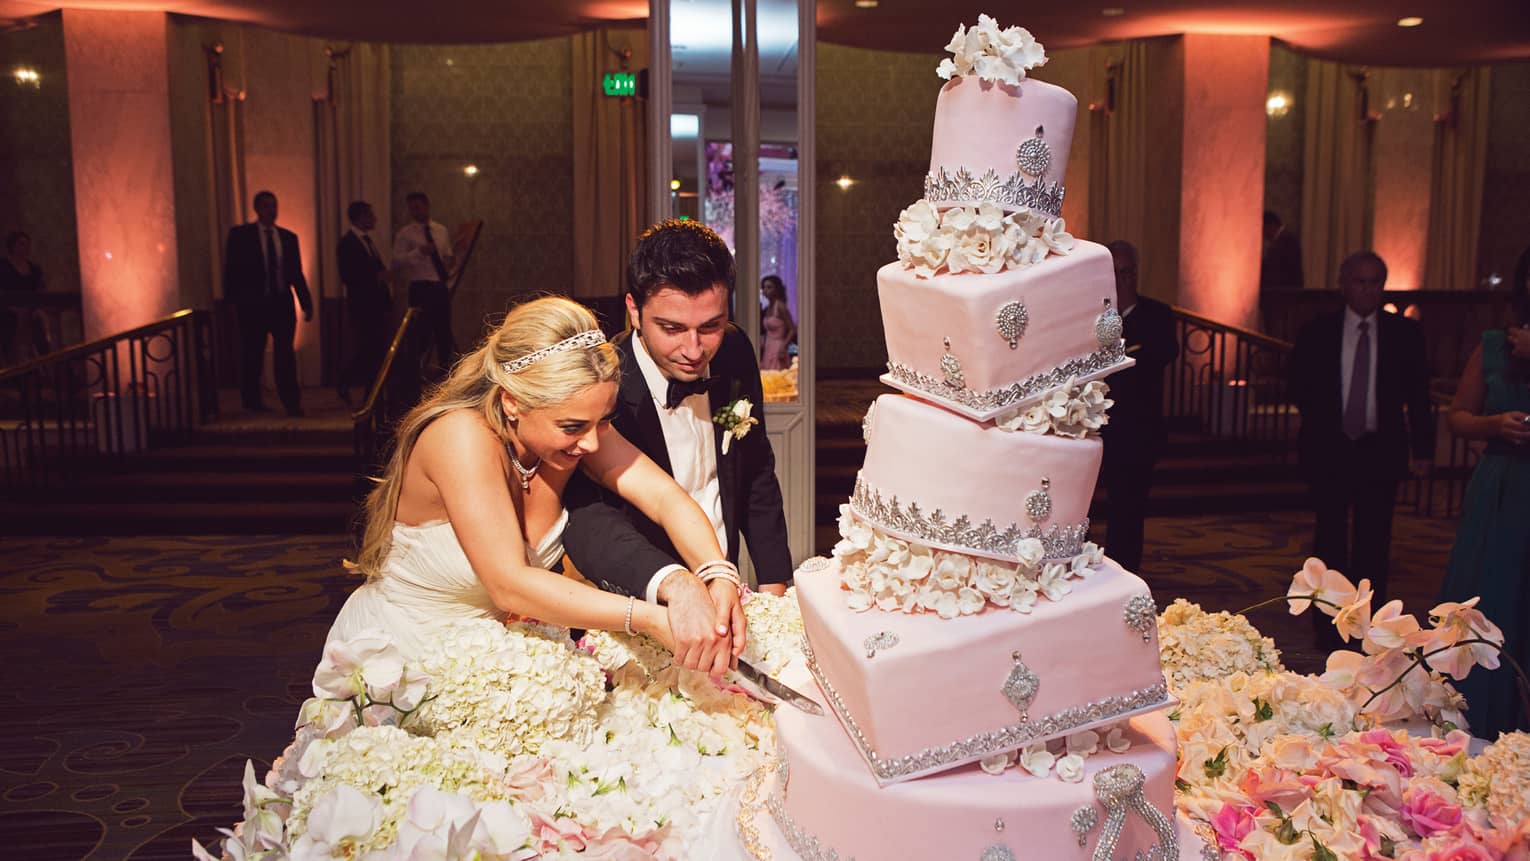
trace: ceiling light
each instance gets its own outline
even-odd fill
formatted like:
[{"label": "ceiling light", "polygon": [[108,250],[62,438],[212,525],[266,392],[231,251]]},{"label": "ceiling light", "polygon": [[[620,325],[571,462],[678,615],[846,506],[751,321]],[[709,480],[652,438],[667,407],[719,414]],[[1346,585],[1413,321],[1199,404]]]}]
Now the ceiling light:
[{"label": "ceiling light", "polygon": [[30,86],[36,88],[40,86],[40,74],[36,69],[27,67],[17,67],[14,71],[14,78],[18,86]]},{"label": "ceiling light", "polygon": [[468,164],[463,168],[463,172],[466,177],[471,178],[478,176],[479,172],[479,168],[474,164]]},{"label": "ceiling light", "polygon": [[1272,118],[1285,116],[1290,110],[1292,103],[1292,99],[1286,93],[1273,93],[1268,98],[1266,104],[1266,114]]},{"label": "ceiling light", "polygon": [[1396,23],[1398,27],[1409,28],[1420,26],[1423,22],[1424,18],[1415,16],[1399,18]]},{"label": "ceiling light", "polygon": [[848,191],[851,186],[856,182],[849,175],[841,175],[834,183],[843,191]]},{"label": "ceiling light", "polygon": [[879,4],[879,0],[855,0],[854,4],[857,8],[866,9],[876,8]]},{"label": "ceiling light", "polygon": [[1106,17],[1119,17],[1124,15],[1126,11],[1124,8],[1118,7],[1108,7],[1101,10],[1101,14]]},{"label": "ceiling light", "polygon": [[672,191],[679,191],[682,184],[680,179],[676,178],[672,178],[669,185]]}]

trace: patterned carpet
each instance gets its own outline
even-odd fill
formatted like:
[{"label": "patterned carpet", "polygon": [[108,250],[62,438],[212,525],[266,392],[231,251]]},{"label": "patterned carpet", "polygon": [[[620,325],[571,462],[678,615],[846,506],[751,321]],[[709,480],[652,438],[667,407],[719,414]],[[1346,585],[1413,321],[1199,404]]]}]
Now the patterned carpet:
[{"label": "patterned carpet", "polygon": [[[348,551],[346,538],[228,537],[224,538],[40,538],[0,540],[0,658],[7,667],[3,704],[6,730],[0,745],[0,856],[24,859],[185,859],[192,836],[207,841],[239,816],[242,763],[254,758],[259,775],[290,738],[292,722],[331,619],[356,581],[337,564]],[[1145,576],[1162,602],[1183,595],[1214,609],[1236,609],[1283,590],[1302,557],[1309,529],[1304,515],[1150,519]],[[1398,517],[1395,591],[1415,613],[1427,611],[1455,528],[1449,521]],[[1254,614],[1254,623],[1278,640],[1294,668],[1311,669],[1317,661],[1311,626],[1271,608]]]}]

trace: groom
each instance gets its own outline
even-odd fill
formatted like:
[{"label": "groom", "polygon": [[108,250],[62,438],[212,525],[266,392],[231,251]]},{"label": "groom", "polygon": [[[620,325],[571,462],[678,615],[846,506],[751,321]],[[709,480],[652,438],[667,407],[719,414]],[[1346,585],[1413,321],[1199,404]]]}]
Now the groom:
[{"label": "groom", "polygon": [[[620,432],[678,482],[706,513],[729,560],[737,564],[742,537],[747,542],[761,590],[783,595],[792,570],[781,491],[774,470],[774,457],[762,423],[722,450],[724,430],[712,420],[720,409],[746,399],[761,418],[762,386],[754,348],[743,333],[727,320],[736,271],[731,253],[716,233],[696,222],[669,220],[647,229],[629,259],[625,301],[631,330],[616,341],[622,358],[622,380],[612,423]],[[737,591],[725,578],[705,585],[685,567],[661,527],[578,473],[565,491],[571,518],[564,536],[565,550],[581,574],[604,589],[668,605],[674,625],[729,626],[739,601]],[[729,630],[731,637],[742,637],[743,630]]]}]

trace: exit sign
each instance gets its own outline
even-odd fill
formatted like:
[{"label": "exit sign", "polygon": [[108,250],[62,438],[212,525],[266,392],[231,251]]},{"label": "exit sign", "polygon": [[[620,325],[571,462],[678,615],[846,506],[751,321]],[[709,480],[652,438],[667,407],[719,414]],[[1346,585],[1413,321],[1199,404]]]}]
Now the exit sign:
[{"label": "exit sign", "polygon": [[637,75],[633,72],[606,72],[603,78],[603,93],[609,97],[631,97],[637,95]]}]

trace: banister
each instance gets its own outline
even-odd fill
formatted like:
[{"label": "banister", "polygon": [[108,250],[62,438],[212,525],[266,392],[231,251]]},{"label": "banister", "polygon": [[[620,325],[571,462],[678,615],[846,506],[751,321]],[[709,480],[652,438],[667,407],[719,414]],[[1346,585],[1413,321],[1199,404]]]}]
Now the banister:
[{"label": "banister", "polygon": [[1244,340],[1284,352],[1289,352],[1294,348],[1294,344],[1256,331],[1235,326],[1209,318],[1175,305],[1170,307],[1174,315],[1207,328],[1224,331],[1235,335]]},{"label": "banister", "polygon": [[362,407],[352,414],[353,422],[359,424],[370,419],[377,408],[377,402],[389,376],[395,359],[404,341],[408,327],[417,313],[417,308],[411,307],[406,310],[397,327],[381,366],[369,389],[367,398]]},{"label": "banister", "polygon": [[13,367],[0,370],[0,383],[49,366],[62,363],[74,358],[103,350],[116,342],[154,333],[173,326],[183,319],[198,313],[196,309],[184,308],[156,321],[88,342],[53,352]]}]

